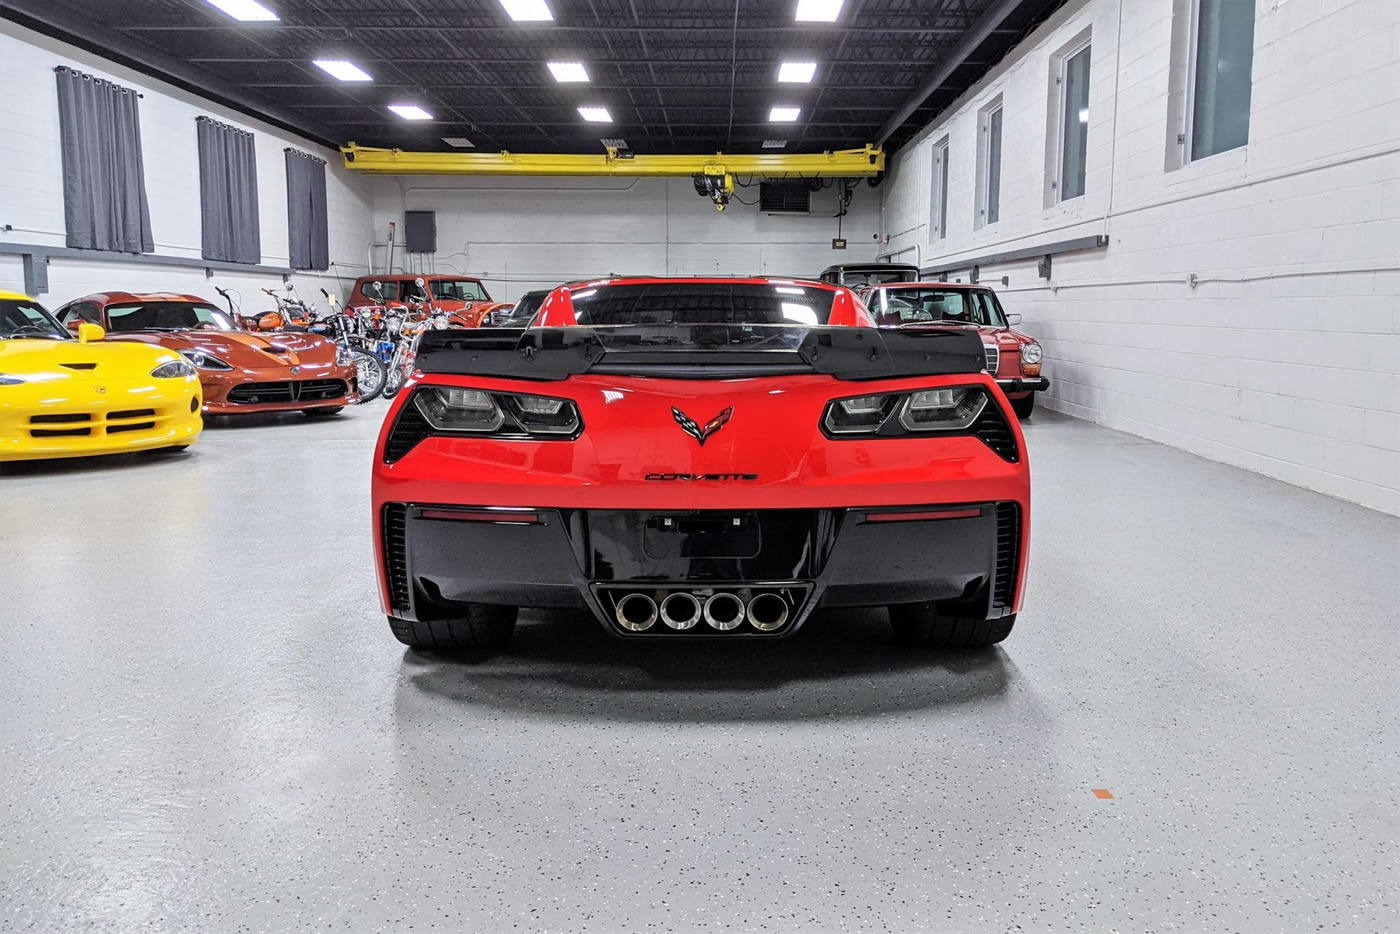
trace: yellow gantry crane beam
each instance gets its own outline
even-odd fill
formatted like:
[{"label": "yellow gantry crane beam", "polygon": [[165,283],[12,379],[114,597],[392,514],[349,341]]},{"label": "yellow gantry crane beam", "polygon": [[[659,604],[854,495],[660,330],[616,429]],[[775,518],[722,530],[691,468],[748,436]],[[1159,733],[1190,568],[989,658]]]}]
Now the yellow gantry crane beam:
[{"label": "yellow gantry crane beam", "polygon": [[351,142],[341,148],[346,169],[375,174],[515,176],[621,176],[629,177],[750,175],[764,178],[803,177],[874,177],[884,171],[885,153],[869,144],[862,148],[814,154],[704,155],[637,155],[611,148],[601,155],[564,154],[421,152],[365,147]]}]

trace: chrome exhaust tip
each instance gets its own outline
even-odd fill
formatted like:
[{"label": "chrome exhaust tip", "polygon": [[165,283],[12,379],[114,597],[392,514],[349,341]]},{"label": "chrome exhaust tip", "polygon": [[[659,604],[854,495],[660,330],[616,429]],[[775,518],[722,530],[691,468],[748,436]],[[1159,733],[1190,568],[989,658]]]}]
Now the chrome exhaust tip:
[{"label": "chrome exhaust tip", "polygon": [[763,593],[751,598],[747,608],[747,619],[753,627],[763,632],[772,632],[783,626],[789,618],[789,608],[786,600],[774,593]]},{"label": "chrome exhaust tip", "polygon": [[691,593],[677,591],[671,593],[663,599],[660,605],[660,620],[671,629],[681,631],[690,629],[700,621],[702,614],[702,607],[698,598]]},{"label": "chrome exhaust tip", "polygon": [[650,628],[658,619],[658,609],[654,599],[642,593],[629,593],[616,600],[615,613],[616,620],[623,628],[633,632],[643,632]]},{"label": "chrome exhaust tip", "polygon": [[720,592],[711,596],[704,602],[703,617],[709,626],[719,631],[728,631],[734,629],[743,621],[745,614],[745,604],[736,594]]}]

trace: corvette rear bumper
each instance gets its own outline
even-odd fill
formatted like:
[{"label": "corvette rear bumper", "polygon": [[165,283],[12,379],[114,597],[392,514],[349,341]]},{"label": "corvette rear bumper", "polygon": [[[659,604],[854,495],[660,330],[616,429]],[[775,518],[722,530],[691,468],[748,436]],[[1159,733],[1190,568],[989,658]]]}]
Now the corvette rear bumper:
[{"label": "corvette rear bumper", "polygon": [[[471,507],[387,502],[378,516],[380,565],[388,612],[403,619],[436,619],[460,615],[463,602],[526,607],[586,608],[617,635],[785,635],[797,630],[815,607],[875,606],[930,601],[955,601],[966,612],[993,618],[1014,612],[1022,552],[1022,503],[1004,501],[948,505],[821,509],[719,510],[585,510]],[[777,630],[765,633],[746,624],[722,633],[702,622],[681,634],[660,624],[640,633],[620,627],[617,601],[632,592],[658,601],[676,590],[695,595],[700,602],[717,592],[736,593],[742,601],[759,592],[780,592],[790,601],[791,613]]]}]

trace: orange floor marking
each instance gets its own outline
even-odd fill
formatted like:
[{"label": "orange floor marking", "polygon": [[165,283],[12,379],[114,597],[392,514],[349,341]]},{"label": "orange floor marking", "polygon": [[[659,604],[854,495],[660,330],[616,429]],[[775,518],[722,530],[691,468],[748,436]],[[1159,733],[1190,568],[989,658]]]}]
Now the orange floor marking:
[{"label": "orange floor marking", "polygon": [[1095,797],[1101,799],[1111,799],[1114,797],[1109,790],[1096,788],[1091,790]]}]

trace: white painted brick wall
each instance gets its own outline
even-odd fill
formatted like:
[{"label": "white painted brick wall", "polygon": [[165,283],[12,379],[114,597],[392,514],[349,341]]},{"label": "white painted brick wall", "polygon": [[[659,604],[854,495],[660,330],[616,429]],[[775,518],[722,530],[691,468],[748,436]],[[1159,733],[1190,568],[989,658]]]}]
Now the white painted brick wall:
[{"label": "white painted brick wall", "polygon": [[[12,225],[11,232],[0,231],[0,241],[64,246],[65,234],[55,66],[66,64],[141,91],[140,112],[146,183],[156,254],[198,258],[201,252],[200,203],[195,118],[203,113],[255,133],[262,259],[264,265],[285,266],[289,262],[284,147],[293,146],[328,160],[328,209],[332,270],[327,274],[299,274],[293,278],[305,298],[320,298],[316,288],[338,286],[338,278],[363,274],[371,232],[370,181],[342,170],[339,154],[63,43],[0,19],[0,122],[9,145],[0,148],[0,227]],[[242,292],[248,312],[270,305],[257,290],[282,284],[279,276],[217,271],[212,281],[198,268],[55,258],[49,268],[50,291],[41,298],[50,308],[97,289],[184,290],[215,299],[214,284]],[[0,255],[0,289],[23,291],[22,264],[17,256]]]},{"label": "white painted brick wall", "polygon": [[[484,277],[493,296],[507,298],[569,280],[611,273],[672,274],[774,274],[815,276],[830,263],[873,260],[879,223],[879,194],[861,182],[840,228],[849,249],[833,251],[830,241],[837,236],[835,189],[812,194],[810,215],[767,215],[735,199],[722,214],[696,193],[689,178],[439,178],[406,176],[377,179],[374,203],[376,239],[385,239],[388,221],[399,221],[401,246],[404,210],[437,211],[438,253],[418,260],[395,250],[396,267],[410,261],[441,272],[458,272]],[[752,203],[758,199],[758,185],[738,189],[737,196]]]},{"label": "white painted brick wall", "polygon": [[[1392,0],[1258,0],[1249,146],[1166,171],[1173,3],[1169,0],[1076,0],[1058,12],[894,159],[891,177],[883,187],[883,231],[893,235],[883,251],[949,269],[961,259],[1091,234],[1108,234],[1107,249],[1055,256],[1052,281],[1039,280],[1034,260],[980,269],[1044,345],[1053,388],[1043,402],[1057,409],[1389,512],[1400,513],[1400,4]],[[1087,195],[1067,205],[1044,209],[1049,57],[1088,24],[1093,31]],[[1001,222],[977,230],[973,224],[977,111],[999,93],[1005,105]],[[930,146],[949,135],[953,173],[947,241],[931,244],[928,231]]]}]

